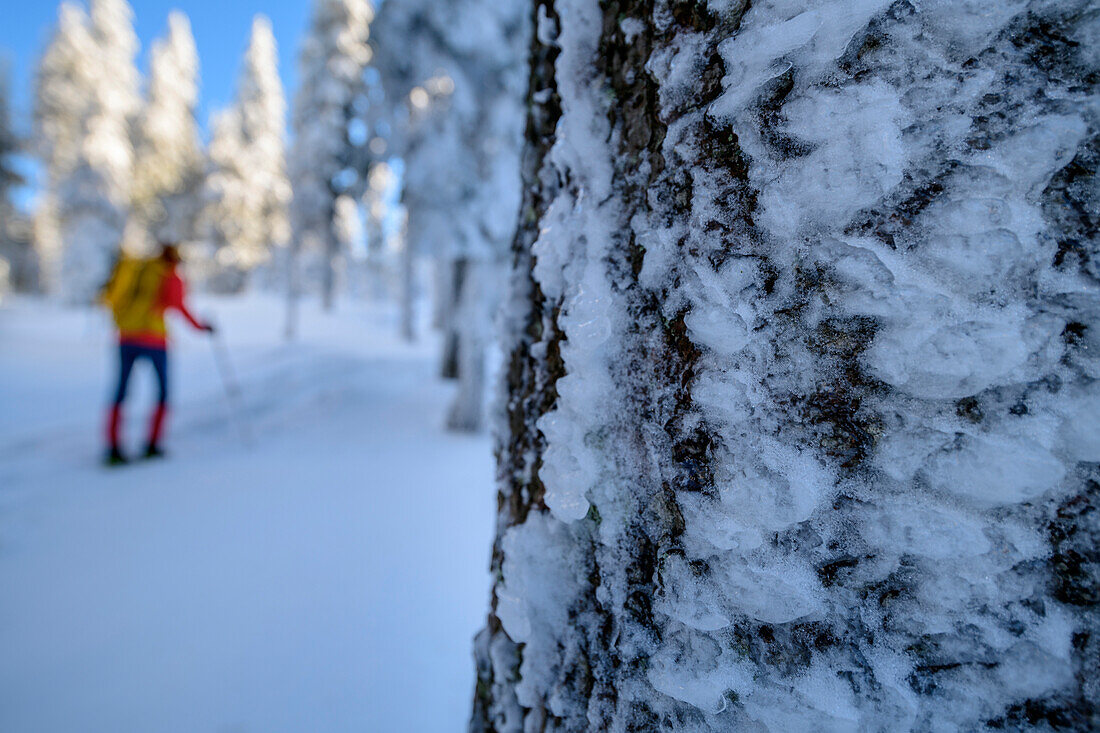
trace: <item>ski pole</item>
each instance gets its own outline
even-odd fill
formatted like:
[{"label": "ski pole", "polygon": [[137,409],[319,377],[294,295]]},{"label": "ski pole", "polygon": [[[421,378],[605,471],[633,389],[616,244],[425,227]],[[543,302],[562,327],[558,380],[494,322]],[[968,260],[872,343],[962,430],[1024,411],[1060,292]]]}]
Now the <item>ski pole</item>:
[{"label": "ski pole", "polygon": [[252,443],[251,431],[245,418],[242,399],[242,392],[226,346],[219,334],[215,333],[211,337],[215,360],[227,398],[232,418],[237,425],[243,444],[247,447],[251,447]]}]

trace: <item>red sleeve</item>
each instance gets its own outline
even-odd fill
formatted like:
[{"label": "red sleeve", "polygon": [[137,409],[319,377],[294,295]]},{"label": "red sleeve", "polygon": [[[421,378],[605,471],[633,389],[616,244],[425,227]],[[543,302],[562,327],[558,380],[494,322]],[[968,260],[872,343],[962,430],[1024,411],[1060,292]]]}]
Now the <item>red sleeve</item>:
[{"label": "red sleeve", "polygon": [[198,321],[188,309],[185,302],[185,287],[182,279],[178,274],[173,272],[165,280],[163,300],[165,309],[177,309],[195,329],[202,330],[205,326]]}]

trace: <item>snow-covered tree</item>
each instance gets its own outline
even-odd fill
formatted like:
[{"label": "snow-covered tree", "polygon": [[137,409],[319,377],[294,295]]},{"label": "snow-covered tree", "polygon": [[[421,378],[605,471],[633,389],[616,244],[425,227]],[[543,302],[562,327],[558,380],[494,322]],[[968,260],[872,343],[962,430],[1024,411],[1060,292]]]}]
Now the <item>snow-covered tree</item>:
[{"label": "snow-covered tree", "polygon": [[134,63],[138,43],[132,27],[132,12],[125,0],[92,0],[89,15],[70,3],[61,5],[58,28],[37,70],[35,115],[38,148],[47,168],[47,197],[56,204],[51,207],[57,223],[43,228],[57,231],[62,250],[60,257],[60,287],[69,302],[89,302],[105,278],[121,240],[128,213],[133,159],[131,124],[139,105],[138,76]]},{"label": "snow-covered tree", "polygon": [[21,143],[13,127],[10,111],[10,106],[8,74],[6,65],[0,62],[0,211],[7,212],[14,209],[11,199],[13,188],[23,183],[23,179],[15,167],[14,156],[21,150]]},{"label": "snow-covered tree", "polygon": [[35,72],[35,97],[34,122],[36,151],[45,163],[49,177],[56,180],[71,172],[76,166],[83,135],[83,120],[91,106],[92,84],[89,66],[95,52],[86,14],[80,7],[70,3],[62,3],[59,8],[57,25]]},{"label": "snow-covered tree", "polygon": [[293,333],[294,307],[300,287],[300,253],[309,252],[320,258],[322,296],[326,308],[333,305],[338,271],[342,255],[339,238],[334,230],[336,199],[360,186],[353,165],[355,145],[351,139],[349,126],[355,115],[355,105],[364,88],[363,73],[371,58],[371,50],[367,43],[374,12],[370,0],[314,0],[311,24],[300,53],[300,86],[295,98],[293,116],[294,143],[289,160],[293,197],[291,207],[292,239],[290,290],[291,312],[288,316],[288,333]]},{"label": "snow-covered tree", "polygon": [[60,274],[62,251],[57,194],[60,185],[77,167],[84,136],[84,123],[92,104],[91,60],[96,53],[85,12],[76,5],[64,3],[60,6],[57,26],[35,72],[34,141],[35,150],[45,169],[46,184],[35,214],[35,245],[39,261],[40,285],[47,292],[55,292],[60,289]]},{"label": "snow-covered tree", "polygon": [[16,208],[13,199],[14,188],[23,183],[23,178],[16,168],[14,158],[21,148],[22,144],[13,127],[11,119],[7,67],[0,59],[0,296],[9,289],[14,281],[18,281],[20,270],[25,271],[30,260],[26,232],[27,226],[24,218]]},{"label": "snow-covered tree", "polygon": [[237,98],[243,140],[248,149],[251,185],[256,207],[254,246],[266,250],[261,259],[265,261],[270,257],[270,247],[286,244],[290,233],[287,209],[291,198],[291,188],[287,178],[285,145],[286,133],[286,104],[278,67],[277,47],[270,21],[264,15],[257,15],[253,22],[243,75],[238,87]]},{"label": "snow-covered tree", "polygon": [[207,151],[208,167],[204,186],[203,241],[208,248],[198,260],[203,263],[203,278],[211,289],[221,292],[238,292],[244,287],[246,274],[252,265],[261,260],[262,252],[255,249],[256,242],[249,235],[255,224],[248,194],[248,157],[242,134],[239,109],[232,107],[214,114],[211,121],[211,136]]},{"label": "snow-covered tree", "polygon": [[366,249],[367,289],[370,299],[381,300],[391,289],[390,276],[395,275],[388,244],[388,229],[393,227],[393,210],[397,203],[396,188],[399,182],[391,166],[383,160],[371,166],[367,179],[367,186],[363,196],[363,206],[366,219],[365,233]]},{"label": "snow-covered tree", "polygon": [[191,242],[196,234],[196,222],[200,210],[203,162],[195,113],[198,97],[198,57],[188,18],[182,12],[174,11],[169,15],[167,36],[152,44],[147,100],[137,124],[132,202],[136,222],[143,232],[156,240]]},{"label": "snow-covered tree", "polygon": [[448,420],[452,428],[477,429],[482,423],[484,364],[498,281],[519,210],[519,156],[522,140],[528,28],[527,3],[517,0],[464,0],[444,4],[425,0],[390,0],[379,10],[375,67],[380,70],[393,119],[392,149],[406,161],[402,202],[408,210],[407,246],[414,252],[435,257],[441,264],[436,308],[445,334],[442,374],[459,379],[459,391]]},{"label": "snow-covered tree", "polygon": [[538,0],[520,230],[515,241],[499,434],[500,507],[492,614],[479,642],[473,731],[702,731],[1096,729],[1100,704],[1094,661],[1100,657],[1100,381],[1098,193],[1100,26],[1090,1],[1000,3],[788,2],[635,3],[628,0]]},{"label": "snow-covered tree", "polygon": [[250,40],[233,107],[215,116],[209,153],[206,187],[205,235],[212,248],[213,267],[211,285],[220,290],[236,291],[244,287],[246,274],[271,259],[274,247],[285,244],[288,236],[287,207],[291,196],[285,163],[285,102],[277,65],[277,50],[269,19],[259,14],[253,22]]}]

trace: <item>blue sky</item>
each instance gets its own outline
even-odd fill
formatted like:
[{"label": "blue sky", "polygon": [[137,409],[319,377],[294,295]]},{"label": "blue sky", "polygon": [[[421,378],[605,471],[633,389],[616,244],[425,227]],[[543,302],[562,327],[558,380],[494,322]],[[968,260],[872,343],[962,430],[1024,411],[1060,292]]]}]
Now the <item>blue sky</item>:
[{"label": "blue sky", "polygon": [[[202,93],[199,119],[204,126],[211,112],[231,101],[236,78],[248,38],[252,17],[261,11],[271,19],[279,47],[280,69],[288,94],[288,103],[295,83],[295,60],[299,41],[308,19],[309,0],[130,0],[135,16],[135,29],[142,45],[138,61],[143,73],[146,68],[147,52],[153,40],[164,33],[168,12],[178,8],[190,17],[200,58],[202,79]],[[34,66],[48,40],[57,16],[58,3],[48,0],[0,0],[0,57],[6,57],[10,68],[15,116],[19,129],[26,131],[29,124],[31,81]]]}]

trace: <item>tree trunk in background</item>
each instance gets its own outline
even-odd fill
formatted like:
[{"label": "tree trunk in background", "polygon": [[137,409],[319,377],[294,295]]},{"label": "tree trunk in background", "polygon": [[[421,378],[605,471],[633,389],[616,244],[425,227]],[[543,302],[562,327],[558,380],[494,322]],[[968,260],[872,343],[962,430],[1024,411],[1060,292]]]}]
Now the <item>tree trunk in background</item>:
[{"label": "tree trunk in background", "polygon": [[406,341],[411,342],[416,340],[415,308],[416,287],[415,266],[416,253],[413,242],[406,230],[402,255],[401,272],[401,330],[402,336]]},{"label": "tree trunk in background", "polygon": [[469,262],[466,257],[458,257],[450,260],[448,270],[447,305],[443,312],[443,322],[442,326],[444,341],[441,362],[441,377],[445,379],[457,379],[459,375],[459,362],[460,344],[464,330],[462,322],[462,304],[468,298],[467,273]]},{"label": "tree trunk in background", "polygon": [[483,428],[486,369],[485,357],[488,347],[488,340],[486,330],[492,322],[486,290],[491,266],[487,263],[474,260],[464,261],[461,296],[456,311],[456,346],[455,363],[458,388],[448,414],[447,428],[459,431],[474,432]]},{"label": "tree trunk in background", "polygon": [[1100,480],[1100,317],[1097,223],[1097,19],[1086,0],[978,5],[889,2],[764,4],[643,0],[536,0],[521,226],[514,241],[498,445],[500,486],[492,610],[479,639],[472,731],[849,730],[1096,728],[1098,720]]},{"label": "tree trunk in background", "polygon": [[433,329],[444,330],[451,297],[450,292],[450,263],[440,256],[432,259],[432,312],[431,325]]},{"label": "tree trunk in background", "polygon": [[368,299],[375,302],[381,302],[387,299],[389,290],[388,285],[384,232],[381,219],[374,210],[374,206],[367,206],[367,226],[366,287]]},{"label": "tree trunk in background", "polygon": [[284,336],[287,341],[293,340],[297,337],[301,294],[301,268],[302,268],[300,248],[296,240],[290,243],[287,249],[286,260],[286,285],[287,307]]},{"label": "tree trunk in background", "polygon": [[337,237],[330,233],[324,254],[322,276],[322,306],[325,311],[330,312],[334,309],[336,292],[342,261],[342,247]]}]

